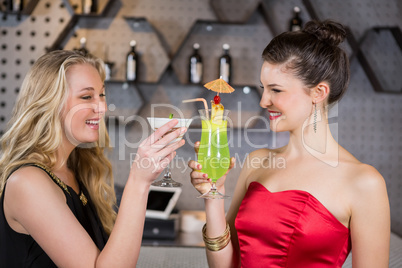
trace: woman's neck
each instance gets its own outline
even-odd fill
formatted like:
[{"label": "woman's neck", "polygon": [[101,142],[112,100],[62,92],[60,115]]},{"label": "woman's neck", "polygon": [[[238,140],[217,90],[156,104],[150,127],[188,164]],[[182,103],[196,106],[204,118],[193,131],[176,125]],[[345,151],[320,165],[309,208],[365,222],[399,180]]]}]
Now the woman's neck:
[{"label": "woman's neck", "polygon": [[68,159],[71,153],[74,149],[75,147],[71,146],[69,142],[66,147],[66,143],[62,143],[62,146],[60,146],[57,152],[57,162],[53,170],[54,174],[67,185],[69,186],[78,194],[80,190],[79,187],[77,180],[75,177],[74,172],[67,166]]},{"label": "woman's neck", "polygon": [[283,153],[288,157],[292,158],[307,157],[314,157],[322,161],[328,162],[328,164],[332,165],[339,163],[337,162],[339,151],[339,145],[333,137],[330,130],[327,117],[327,113],[323,112],[314,119],[313,115],[309,118],[306,121],[300,128],[290,132],[289,143],[284,149]]},{"label": "woman's neck", "polygon": [[67,165],[68,159],[75,147],[65,139],[63,139],[63,141],[60,147],[58,148],[57,153],[57,161],[55,166],[55,170],[66,171],[68,171],[69,170]]}]

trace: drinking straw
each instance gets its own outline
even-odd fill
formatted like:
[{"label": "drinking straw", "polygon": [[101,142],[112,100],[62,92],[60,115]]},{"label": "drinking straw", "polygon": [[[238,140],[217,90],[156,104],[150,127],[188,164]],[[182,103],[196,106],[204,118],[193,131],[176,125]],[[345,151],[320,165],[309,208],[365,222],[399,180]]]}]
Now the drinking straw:
[{"label": "drinking straw", "polygon": [[204,107],[206,112],[206,116],[208,120],[209,119],[208,110],[208,106],[207,101],[203,98],[197,98],[193,99],[183,100],[182,103],[187,103],[191,102],[202,101],[204,103]]}]

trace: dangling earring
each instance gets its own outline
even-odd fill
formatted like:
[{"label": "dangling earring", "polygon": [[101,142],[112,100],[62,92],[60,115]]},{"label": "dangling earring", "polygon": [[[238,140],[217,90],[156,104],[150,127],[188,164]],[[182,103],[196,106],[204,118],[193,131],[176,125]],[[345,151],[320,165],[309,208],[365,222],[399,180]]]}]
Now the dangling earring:
[{"label": "dangling earring", "polygon": [[314,121],[313,125],[314,133],[316,133],[317,129],[317,114],[316,103],[314,103]]}]

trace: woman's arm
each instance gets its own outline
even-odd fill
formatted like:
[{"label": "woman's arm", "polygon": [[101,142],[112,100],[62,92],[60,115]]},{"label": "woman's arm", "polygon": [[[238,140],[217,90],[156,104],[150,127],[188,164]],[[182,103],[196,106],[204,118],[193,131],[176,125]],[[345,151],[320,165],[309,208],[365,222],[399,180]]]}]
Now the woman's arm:
[{"label": "woman's arm", "polygon": [[173,120],[157,130],[152,135],[142,142],[138,150],[130,172],[128,180],[124,189],[120,206],[115,225],[108,242],[101,253],[97,262],[98,264],[102,263],[102,267],[135,267],[139,255],[141,244],[144,225],[146,208],[149,188],[151,184],[175,156],[175,151],[185,143],[184,139],[171,145],[165,146],[172,140],[178,137],[184,128],[178,130],[160,139],[164,134],[177,124],[177,120]]},{"label": "woman's arm", "polygon": [[[252,169],[246,165],[245,165],[240,173],[232,200],[231,205],[226,217],[225,218],[224,201],[222,200],[205,199],[206,220],[207,224],[206,233],[207,237],[213,238],[220,236],[224,233],[226,226],[226,221],[229,225],[231,230],[231,240],[226,247],[219,251],[211,251],[207,249],[206,250],[209,267],[240,267],[240,259],[239,248],[236,229],[234,224],[237,213],[241,203],[247,190],[247,179]],[[204,174],[198,171],[202,167],[195,161],[190,161],[189,166],[194,170],[191,174],[191,179],[194,186],[200,193],[204,193],[208,191],[210,187],[210,184]],[[227,173],[223,177],[218,180],[217,185],[218,191],[225,194],[224,183]],[[252,152],[246,159],[246,163],[250,163],[249,158],[255,157],[256,153]],[[234,160],[232,157],[232,167],[234,164]]]},{"label": "woman's arm", "polygon": [[351,216],[351,220],[350,224],[352,244],[352,263],[354,268],[384,268],[388,267],[389,257],[390,235],[390,212],[386,186],[383,177],[373,167],[366,165],[361,165],[363,166],[353,180],[352,191],[350,195],[352,199]]},{"label": "woman's arm", "polygon": [[31,235],[58,267],[135,267],[140,251],[149,186],[175,155],[175,150],[184,144],[184,140],[167,146],[169,142],[179,136],[180,129],[161,138],[167,131],[177,124],[175,119],[159,129],[141,144],[137,152],[137,162],[141,163],[141,158],[155,164],[144,166],[133,164],[123,194],[115,225],[109,239],[101,253],[66,204],[64,193],[49,178],[42,170],[32,167],[22,168],[14,173],[8,180],[4,206],[7,220],[14,230]]}]

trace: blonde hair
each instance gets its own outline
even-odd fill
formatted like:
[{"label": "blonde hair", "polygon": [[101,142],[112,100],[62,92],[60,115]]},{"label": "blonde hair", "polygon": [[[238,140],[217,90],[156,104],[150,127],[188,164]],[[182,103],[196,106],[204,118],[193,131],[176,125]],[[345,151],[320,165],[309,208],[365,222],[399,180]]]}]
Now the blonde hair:
[{"label": "blonde hair", "polygon": [[[67,70],[72,66],[78,64],[89,64],[97,69],[103,81],[105,77],[104,66],[101,60],[90,55],[85,56],[78,52],[63,50],[59,50],[45,54],[37,60],[24,79],[13,113],[8,130],[0,140],[1,144],[0,167],[0,197],[3,192],[7,178],[16,169],[22,165],[30,163],[36,163],[46,166],[52,170],[55,166],[58,159],[56,153],[62,142],[63,137],[62,112],[69,94],[66,77]],[[100,124],[100,137],[98,142],[74,149],[67,161],[67,165],[86,188],[93,202],[106,233],[110,234],[113,227],[116,216],[114,209],[116,202],[111,164],[104,154],[104,148],[109,148],[109,137],[103,120]]]}]

